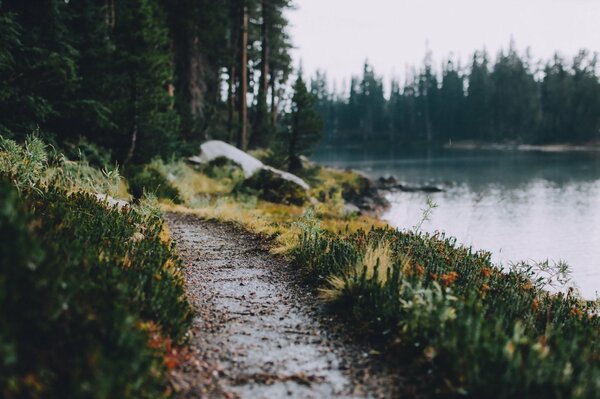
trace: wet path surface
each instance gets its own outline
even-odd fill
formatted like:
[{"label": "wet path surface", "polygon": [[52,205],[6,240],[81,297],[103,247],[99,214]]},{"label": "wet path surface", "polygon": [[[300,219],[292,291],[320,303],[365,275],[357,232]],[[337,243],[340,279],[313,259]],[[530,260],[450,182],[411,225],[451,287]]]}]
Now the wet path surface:
[{"label": "wet path surface", "polygon": [[266,252],[259,239],[232,226],[199,220],[192,216],[169,214],[167,220],[177,247],[185,265],[188,295],[196,311],[191,343],[191,356],[184,370],[174,377],[181,397],[302,398],[374,397],[389,396],[389,392],[373,394],[373,390],[364,387],[378,385],[366,364],[358,359],[369,357],[342,343],[342,339],[324,327],[327,319],[312,295],[299,287],[298,280],[290,266]]}]

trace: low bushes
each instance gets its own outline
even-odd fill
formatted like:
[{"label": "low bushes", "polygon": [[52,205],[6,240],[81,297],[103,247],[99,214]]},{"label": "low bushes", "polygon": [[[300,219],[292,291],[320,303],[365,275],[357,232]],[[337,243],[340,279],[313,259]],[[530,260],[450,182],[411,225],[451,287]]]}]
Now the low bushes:
[{"label": "low bushes", "polygon": [[164,172],[157,165],[163,165],[157,162],[152,163],[141,166],[133,166],[128,172],[128,182],[131,193],[135,199],[140,199],[146,194],[153,195],[160,199],[165,199],[173,201],[176,205],[183,202],[180,192],[169,180]]},{"label": "low bushes", "polygon": [[[64,177],[48,171],[43,147],[37,148],[34,139],[26,148],[13,147],[6,141],[0,159],[0,398],[155,398],[167,396],[166,371],[175,364],[171,354],[165,350],[182,341],[191,321],[191,311],[185,297],[180,262],[170,246],[161,241],[162,221],[155,211],[143,205],[137,207],[109,208],[92,194],[77,190],[73,180],[63,187]],[[24,158],[4,163],[21,152]],[[40,178],[51,175],[49,182]]]},{"label": "low bushes", "polygon": [[594,398],[600,390],[600,351],[599,344],[600,318],[595,304],[578,299],[572,292],[552,295],[541,289],[545,279],[532,280],[534,269],[525,267],[505,273],[491,264],[488,253],[473,253],[470,249],[456,246],[454,240],[437,235],[429,236],[383,228],[349,234],[335,234],[306,224],[294,257],[310,280],[320,287],[321,295],[364,333],[383,344],[391,360],[400,364],[411,360],[416,375],[430,376],[432,390],[439,395],[465,395],[471,397],[520,398]]},{"label": "low bushes", "polygon": [[250,177],[237,185],[235,189],[235,193],[248,194],[252,194],[263,200],[274,203],[279,203],[289,205],[303,205],[308,199],[308,195],[307,190],[303,188],[296,183],[284,178],[278,174],[266,169],[261,169],[255,173]]}]

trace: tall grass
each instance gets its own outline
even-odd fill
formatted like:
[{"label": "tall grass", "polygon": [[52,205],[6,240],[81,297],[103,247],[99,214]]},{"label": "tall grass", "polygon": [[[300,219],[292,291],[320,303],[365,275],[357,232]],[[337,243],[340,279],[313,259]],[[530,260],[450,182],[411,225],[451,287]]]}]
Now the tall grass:
[{"label": "tall grass", "polygon": [[89,165],[75,166],[69,171],[59,171],[40,140],[32,138],[23,146],[5,140],[0,155],[0,332],[0,398],[155,398],[168,396],[166,373],[174,364],[166,349],[183,340],[191,320],[190,308],[185,297],[180,263],[171,246],[162,239],[162,221],[156,208],[145,202],[135,207],[110,207],[98,201],[94,192],[100,188],[107,188],[119,177],[102,171],[94,178]]},{"label": "tall grass", "polygon": [[562,265],[548,274],[549,265],[542,265],[542,270],[531,265],[519,267],[505,273],[490,262],[490,253],[472,251],[441,235],[427,235],[384,228],[345,234],[337,234],[313,228],[304,230],[295,253],[295,260],[310,280],[320,288],[321,295],[365,334],[384,345],[391,361],[399,364],[409,362],[416,374],[430,379],[432,390],[437,395],[465,395],[471,397],[515,398],[520,397],[559,398],[596,398],[600,389],[600,352],[599,341],[600,321],[597,304],[579,299],[573,291],[552,294],[542,289],[560,274]]}]

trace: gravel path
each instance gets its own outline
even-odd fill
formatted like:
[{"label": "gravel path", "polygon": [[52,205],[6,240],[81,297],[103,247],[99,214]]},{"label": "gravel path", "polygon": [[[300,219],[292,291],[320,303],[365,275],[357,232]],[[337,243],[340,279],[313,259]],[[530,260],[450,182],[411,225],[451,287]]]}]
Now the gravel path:
[{"label": "gravel path", "polygon": [[191,351],[183,367],[173,373],[172,384],[182,398],[210,397],[275,398],[285,397],[312,398],[391,397],[391,392],[380,391],[383,386],[393,387],[388,378],[372,371],[371,360],[364,350],[359,350],[335,327],[337,323],[327,317],[312,294],[301,286],[297,275],[287,263],[268,254],[259,238],[229,225],[204,221],[188,215],[168,214],[167,221],[179,252],[184,262],[188,295],[196,311],[191,342]]}]

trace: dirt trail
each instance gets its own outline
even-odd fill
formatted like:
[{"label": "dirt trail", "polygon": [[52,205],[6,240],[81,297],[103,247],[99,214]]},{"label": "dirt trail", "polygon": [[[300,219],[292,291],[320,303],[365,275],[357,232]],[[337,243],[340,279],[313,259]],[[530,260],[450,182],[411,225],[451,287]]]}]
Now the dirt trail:
[{"label": "dirt trail", "polygon": [[[167,219],[179,252],[185,264],[187,291],[196,311],[191,346],[191,356],[182,369],[173,374],[173,384],[181,393],[180,397],[305,398],[378,397],[392,396],[390,392],[374,392],[373,387],[391,386],[389,381],[385,384],[372,372],[367,354],[350,344],[332,325],[336,323],[329,320],[311,294],[301,287],[296,274],[288,264],[268,254],[258,238],[229,225],[203,221],[191,216],[168,214]],[[199,386],[204,386],[204,391],[199,391]]]}]

